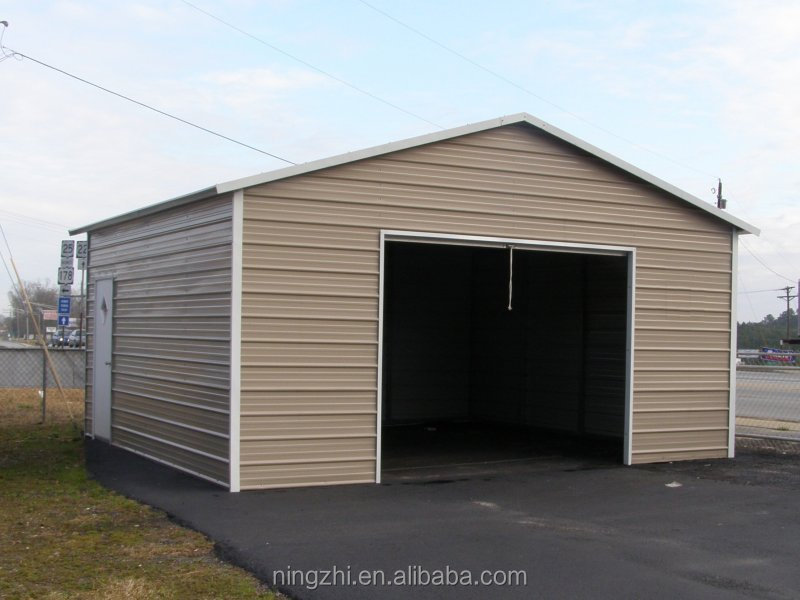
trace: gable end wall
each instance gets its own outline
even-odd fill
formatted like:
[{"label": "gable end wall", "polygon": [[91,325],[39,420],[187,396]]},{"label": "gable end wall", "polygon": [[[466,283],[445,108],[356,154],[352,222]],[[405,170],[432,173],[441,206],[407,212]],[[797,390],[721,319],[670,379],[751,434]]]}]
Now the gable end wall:
[{"label": "gable end wall", "polygon": [[726,456],[728,451],[732,238],[731,226],[565,143],[526,125],[510,125],[245,189],[243,237],[241,411],[241,489],[375,481],[378,346],[379,230],[386,229],[637,247],[633,432],[632,459],[635,463]]}]

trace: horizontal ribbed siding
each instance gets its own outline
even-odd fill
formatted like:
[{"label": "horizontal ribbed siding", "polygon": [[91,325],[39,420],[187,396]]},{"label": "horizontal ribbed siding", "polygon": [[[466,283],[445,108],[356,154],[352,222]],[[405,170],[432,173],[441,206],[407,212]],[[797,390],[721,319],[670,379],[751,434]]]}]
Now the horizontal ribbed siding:
[{"label": "horizontal ribbed siding", "polygon": [[229,454],[232,204],[230,198],[217,198],[93,232],[90,238],[90,291],[97,279],[111,277],[115,279],[112,385],[112,443],[224,484],[229,478]]},{"label": "horizontal ribbed siding", "polygon": [[[242,348],[242,487],[265,487],[374,480],[374,460],[353,460],[352,452],[362,452],[365,434],[374,439],[377,373],[379,231],[389,229],[637,247],[633,459],[638,462],[720,455],[726,448],[730,327],[731,231],[728,225],[559,141],[523,125],[513,125],[245,189]],[[282,411],[290,410],[296,400],[298,407],[276,459],[270,464],[249,464],[264,455],[251,423],[274,430]],[[309,439],[320,440],[335,433],[336,439],[352,441],[326,457],[303,451]],[[329,421],[321,416],[351,410],[350,421]],[[595,418],[598,431],[607,427],[601,405]],[[603,387],[603,372],[597,372],[591,385]],[[602,332],[602,315],[598,313],[596,328]]]}]

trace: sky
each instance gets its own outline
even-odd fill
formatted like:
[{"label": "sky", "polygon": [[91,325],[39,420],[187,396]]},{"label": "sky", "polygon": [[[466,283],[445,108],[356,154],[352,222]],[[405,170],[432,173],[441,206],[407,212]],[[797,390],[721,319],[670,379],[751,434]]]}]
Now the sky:
[{"label": "sky", "polygon": [[[777,290],[800,279],[800,109],[800,1],[784,1],[524,1],[496,0],[492,2],[356,0],[190,0],[85,1],[73,0],[0,0],[0,19],[10,22],[1,43],[6,47],[267,152],[298,163],[513,113],[528,112],[712,204],[718,176],[731,213],[762,229],[761,235],[740,238],[738,320],[752,322],[785,309]],[[68,237],[67,230],[222,182],[286,166],[284,162],[161,116],[33,62],[11,58],[0,62],[0,219],[23,280],[56,280],[61,240]],[[7,315],[10,280],[0,271],[0,311]],[[199,8],[239,29],[228,27]]]}]

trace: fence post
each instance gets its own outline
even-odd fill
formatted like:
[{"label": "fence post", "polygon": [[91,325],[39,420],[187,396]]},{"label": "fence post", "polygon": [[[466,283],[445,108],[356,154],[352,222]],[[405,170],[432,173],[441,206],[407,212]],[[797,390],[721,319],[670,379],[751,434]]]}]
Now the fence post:
[{"label": "fence post", "polygon": [[42,349],[42,397],[41,412],[42,410],[41,421],[43,425],[45,423],[46,415],[47,372],[47,367],[46,352]]}]

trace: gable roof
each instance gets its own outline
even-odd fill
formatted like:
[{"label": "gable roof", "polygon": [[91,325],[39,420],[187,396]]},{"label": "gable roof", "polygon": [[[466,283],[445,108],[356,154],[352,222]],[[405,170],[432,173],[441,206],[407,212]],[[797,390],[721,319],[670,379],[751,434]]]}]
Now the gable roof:
[{"label": "gable roof", "polygon": [[752,225],[622,160],[552,125],[525,113],[511,115],[436,132],[296,165],[226,182],[88,225],[69,230],[70,235],[88,232],[212,197],[218,195],[335,166],[353,162],[411,148],[513,124],[526,124],[549,134],[602,160],[648,183],[677,198],[690,204],[735,227],[742,232],[758,235],[761,231]]}]

